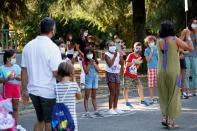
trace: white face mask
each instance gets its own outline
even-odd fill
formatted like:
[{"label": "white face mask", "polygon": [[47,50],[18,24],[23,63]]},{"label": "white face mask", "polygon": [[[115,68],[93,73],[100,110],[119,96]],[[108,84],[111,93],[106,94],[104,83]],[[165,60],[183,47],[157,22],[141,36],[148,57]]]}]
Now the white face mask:
[{"label": "white face mask", "polygon": [[65,49],[66,48],[62,47],[61,46],[60,51],[63,55],[65,53]]},{"label": "white face mask", "polygon": [[94,58],[93,57],[93,54],[87,54],[87,58],[90,59]]},{"label": "white face mask", "polygon": [[154,47],[155,46],[155,42],[151,42],[149,45],[150,47]]},{"label": "white face mask", "polygon": [[109,48],[109,52],[114,53],[115,53],[116,49],[116,46],[110,46]]},{"label": "white face mask", "polygon": [[193,30],[197,29],[197,24],[192,23],[191,25],[192,29],[195,29]]},{"label": "white face mask", "polygon": [[84,35],[85,37],[88,36],[88,32],[84,32]]},{"label": "white face mask", "polygon": [[13,65],[16,64],[16,59],[11,59],[11,62],[9,62]]}]

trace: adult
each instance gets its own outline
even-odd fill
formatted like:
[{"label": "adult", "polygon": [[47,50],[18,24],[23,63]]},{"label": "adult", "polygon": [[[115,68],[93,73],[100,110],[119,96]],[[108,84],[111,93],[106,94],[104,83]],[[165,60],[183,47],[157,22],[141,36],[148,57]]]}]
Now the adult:
[{"label": "adult", "polygon": [[76,46],[76,50],[77,50],[79,54],[78,59],[78,63],[79,61],[81,71],[80,80],[80,87],[83,88],[85,87],[85,73],[83,69],[82,62],[83,58],[84,60],[84,55],[85,49],[86,49],[88,45],[87,38],[88,34],[88,30],[86,29],[82,29],[84,28],[80,29],[80,37],[77,42]]},{"label": "adult", "polygon": [[[197,96],[197,18],[193,18],[190,22],[188,27],[190,31],[191,40],[192,40],[194,48],[194,51],[191,52],[185,55],[186,67],[186,71],[185,84],[186,88],[189,88],[190,82],[189,78],[190,76],[190,72],[192,69],[192,81],[193,95],[196,96]],[[189,30],[185,30],[181,33],[183,33],[183,35]],[[187,92],[188,97],[189,96],[189,92]]]},{"label": "adult", "polygon": [[55,97],[56,99],[55,93],[54,86],[56,83],[57,69],[62,60],[61,58],[61,54],[59,49],[51,39],[55,34],[56,25],[54,20],[48,17],[45,17],[41,22],[40,26],[40,30],[41,34],[34,39],[29,42],[24,48],[22,54],[22,64],[21,62],[22,70],[21,74],[22,76],[22,82],[23,88],[27,87],[29,95],[31,99],[36,112],[37,118],[37,122],[34,127],[34,131],[43,131],[44,128],[45,130],[46,131],[51,131],[51,114],[52,108],[56,102]]},{"label": "adult", "polygon": [[160,108],[163,116],[162,119],[162,125],[166,125],[169,129],[178,127],[174,122],[174,118],[180,115],[181,111],[180,94],[179,88],[181,83],[180,70],[180,66],[179,53],[178,49],[181,48],[190,51],[194,50],[193,49],[193,45],[191,40],[190,33],[188,30],[186,34],[186,39],[187,43],[183,41],[175,36],[174,28],[171,22],[167,21],[163,21],[160,26],[158,44],[157,42],[158,50],[158,62],[159,60],[158,67],[158,93],[160,100]]}]

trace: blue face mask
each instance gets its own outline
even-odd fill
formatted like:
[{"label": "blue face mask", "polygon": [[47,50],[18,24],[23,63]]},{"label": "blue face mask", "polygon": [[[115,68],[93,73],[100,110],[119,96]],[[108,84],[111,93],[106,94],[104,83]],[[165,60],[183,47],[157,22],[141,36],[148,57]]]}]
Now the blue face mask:
[{"label": "blue face mask", "polygon": [[16,64],[16,59],[11,59],[11,63],[12,65]]}]

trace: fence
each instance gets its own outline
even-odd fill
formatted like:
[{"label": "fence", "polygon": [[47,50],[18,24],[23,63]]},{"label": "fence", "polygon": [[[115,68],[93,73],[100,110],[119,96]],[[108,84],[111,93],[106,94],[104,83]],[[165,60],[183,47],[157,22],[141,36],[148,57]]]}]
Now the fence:
[{"label": "fence", "polygon": [[1,52],[6,49],[16,49],[17,47],[17,38],[18,38],[16,30],[2,29],[0,29],[0,52]]}]

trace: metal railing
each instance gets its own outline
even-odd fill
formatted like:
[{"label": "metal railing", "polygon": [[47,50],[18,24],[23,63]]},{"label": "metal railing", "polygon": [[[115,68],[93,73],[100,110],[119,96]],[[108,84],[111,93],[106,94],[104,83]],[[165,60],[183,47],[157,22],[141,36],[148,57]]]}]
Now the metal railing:
[{"label": "metal railing", "polygon": [[0,29],[0,52],[4,51],[2,50],[11,49],[17,49],[17,34],[16,30],[2,29]]}]

